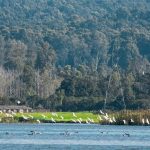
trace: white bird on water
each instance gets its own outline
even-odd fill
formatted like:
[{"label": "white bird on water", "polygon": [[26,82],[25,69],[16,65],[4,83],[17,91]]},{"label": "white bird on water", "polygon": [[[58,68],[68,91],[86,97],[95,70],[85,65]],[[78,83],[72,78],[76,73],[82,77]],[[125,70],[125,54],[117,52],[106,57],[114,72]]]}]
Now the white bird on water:
[{"label": "white bird on water", "polygon": [[148,118],[146,120],[146,124],[150,125],[148,124],[150,124]]},{"label": "white bird on water", "polygon": [[134,123],[134,121],[131,117],[131,121],[130,119],[131,123]]},{"label": "white bird on water", "polygon": [[90,124],[91,123],[87,120],[86,119],[86,124]]},{"label": "white bird on water", "polygon": [[113,123],[113,121],[110,117],[109,119],[109,123]]},{"label": "white bird on water", "polygon": [[89,117],[87,118],[90,123],[91,121],[91,119]]},{"label": "white bird on water", "polygon": [[77,121],[81,124],[82,122],[79,118]]},{"label": "white bird on water", "polygon": [[112,120],[114,121],[112,122],[116,122],[116,120],[114,116],[113,116]]},{"label": "white bird on water", "polygon": [[94,121],[95,120],[91,119],[91,123],[94,123]]},{"label": "white bird on water", "polygon": [[142,122],[143,126],[145,123],[145,119],[143,117]]},{"label": "white bird on water", "polygon": [[123,123],[126,124],[127,123],[126,120],[123,120]]},{"label": "white bird on water", "polygon": [[71,121],[74,123],[76,123],[76,120],[72,119]]},{"label": "white bird on water", "polygon": [[54,123],[56,123],[56,120],[55,122],[54,118],[51,117],[51,121]]},{"label": "white bird on water", "polygon": [[41,123],[40,120],[37,119],[37,121],[36,119],[37,123]]}]

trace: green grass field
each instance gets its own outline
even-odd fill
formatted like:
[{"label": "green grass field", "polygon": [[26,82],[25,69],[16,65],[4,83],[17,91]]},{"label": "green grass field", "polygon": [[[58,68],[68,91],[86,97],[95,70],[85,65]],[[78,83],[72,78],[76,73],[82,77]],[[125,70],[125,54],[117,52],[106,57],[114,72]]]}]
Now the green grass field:
[{"label": "green grass field", "polygon": [[[16,113],[16,115],[13,115],[13,120],[15,120],[19,122],[19,118],[28,118],[25,120],[29,120],[31,122],[36,122],[38,120],[42,122],[50,122],[52,121],[52,117],[55,121],[56,122],[73,122],[75,120],[77,123],[79,119],[80,119],[83,124],[84,122],[85,124],[86,120],[90,119],[94,122],[92,123],[99,123],[98,115],[96,114],[94,114],[90,112],[80,112],[74,113],[75,115],[74,114],[73,116],[73,112],[35,112],[31,113]],[[8,118],[4,113],[2,114],[0,114],[0,118],[3,120],[3,118]]]},{"label": "green grass field", "polygon": [[107,115],[98,114],[90,112],[75,112],[77,113],[69,112],[42,112],[24,113],[18,113],[10,115],[10,114],[5,113],[1,113],[0,116],[0,122],[4,123],[19,122],[39,123],[41,122],[46,123],[56,122],[57,123],[80,123],[94,123],[107,124],[111,124],[109,120],[115,117],[116,122],[111,123],[114,124],[123,124],[123,119],[124,121],[125,119],[130,126],[130,120],[133,119],[134,121],[133,125],[141,125],[142,123],[142,121],[143,117],[146,121],[146,119],[150,120],[150,110],[142,110],[140,111],[125,111],[113,112],[109,112],[108,115],[109,116],[107,120],[104,117]]}]

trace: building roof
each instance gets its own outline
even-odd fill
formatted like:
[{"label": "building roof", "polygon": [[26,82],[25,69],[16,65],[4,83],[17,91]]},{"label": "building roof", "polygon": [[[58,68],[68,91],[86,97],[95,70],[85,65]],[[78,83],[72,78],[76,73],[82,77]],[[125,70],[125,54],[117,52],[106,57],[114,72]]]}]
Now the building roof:
[{"label": "building roof", "polygon": [[7,109],[11,109],[9,110],[14,109],[21,109],[25,110],[26,109],[31,110],[32,108],[26,106],[12,105],[0,105],[0,109],[2,110]]}]

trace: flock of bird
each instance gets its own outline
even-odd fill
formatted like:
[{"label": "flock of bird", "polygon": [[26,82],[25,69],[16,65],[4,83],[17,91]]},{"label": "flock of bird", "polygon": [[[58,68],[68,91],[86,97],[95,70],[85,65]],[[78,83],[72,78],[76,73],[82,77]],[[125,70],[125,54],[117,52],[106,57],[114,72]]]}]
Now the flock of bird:
[{"label": "flock of bird", "polygon": [[[71,131],[73,132],[69,131],[63,131],[65,132],[60,132],[59,135],[64,136],[69,136],[74,135],[79,133],[79,131],[73,131],[75,132]],[[36,135],[40,135],[45,134],[39,131],[34,130],[30,130],[32,131],[28,131],[30,132],[26,134],[30,136]],[[101,131],[96,133],[98,133],[100,135],[104,134],[107,135],[110,133],[105,131]],[[131,135],[129,133],[125,132],[121,134],[123,135],[121,136],[125,136],[130,137]],[[9,131],[5,132],[5,135],[12,135],[11,132],[7,132]]]},{"label": "flock of bird", "polygon": [[[108,121],[108,123],[113,124],[114,123],[115,124],[117,122],[114,116],[112,117],[108,116],[108,114],[103,112],[104,111],[100,110],[100,115],[101,113],[102,117],[99,118],[101,118],[101,122],[104,118],[105,121]],[[144,118],[141,119],[141,124],[144,125],[150,125],[149,119],[147,117],[146,119]],[[128,124],[129,121],[131,124],[134,124],[135,122],[132,118],[128,121],[124,119],[121,121],[124,125]],[[102,118],[103,117],[103,119]]]},{"label": "flock of bird", "polygon": [[[35,120],[37,123],[41,123],[41,120],[46,120],[46,119],[50,121],[52,123],[56,123],[58,119],[59,120],[61,121],[59,122],[65,122],[65,119],[63,115],[59,115],[55,112],[51,112],[50,116],[49,117],[43,114],[42,113],[40,119],[36,119],[36,117],[35,117],[30,114],[26,114],[26,116],[23,112],[21,115],[21,116],[23,119],[28,121],[29,120]],[[117,120],[114,116],[110,116],[106,113],[105,113],[101,110],[100,110],[98,115],[97,116],[97,121],[101,123],[102,122],[104,122],[106,124],[117,124]],[[89,117],[88,116],[85,120],[85,117],[84,119],[80,117],[80,119],[77,115],[77,114],[73,112],[72,115],[72,119],[69,121],[73,123],[77,123],[82,124],[80,123],[92,124],[96,123],[94,119]],[[0,114],[3,114],[3,116],[11,118],[14,118],[16,115],[16,113],[12,111],[8,113],[3,113],[5,112],[0,111]],[[141,124],[145,125],[149,125],[150,123],[148,118],[142,118],[141,120]],[[124,119],[120,122],[125,125],[128,124],[127,120]],[[130,122],[131,123],[135,124],[135,122],[131,117]],[[1,117],[0,119],[0,123],[2,121]]]},{"label": "flock of bird", "polygon": [[[105,113],[101,110],[100,110],[97,116],[97,119],[99,122],[106,122],[110,124],[115,124],[117,121],[117,119],[113,116],[108,115],[108,113]],[[96,123],[95,121],[96,119],[95,119],[88,117],[85,119],[84,117],[84,119],[80,117],[80,119],[78,114],[73,112],[71,122],[73,123],[77,123],[82,124],[80,123],[92,124]],[[40,118],[41,118],[49,120],[52,122],[50,123],[56,123],[58,118],[60,120],[63,122],[65,118],[63,115],[59,115],[59,114],[55,112],[52,112],[48,115],[40,114]],[[37,123],[41,123],[41,119],[40,120],[35,118],[35,117],[30,114],[26,114],[22,113],[21,116],[24,120],[34,119]],[[0,110],[0,114],[1,114],[6,117],[13,118],[17,115],[15,112],[5,113],[1,111]],[[78,131],[73,132],[65,131],[63,132],[61,132],[60,135],[65,136],[69,136],[73,134],[78,134]],[[146,125],[150,125],[149,120],[148,118],[144,118],[142,119],[141,120],[141,124]],[[30,135],[39,135],[43,133],[36,131],[32,130],[27,134]],[[124,132],[123,131],[122,136],[130,137],[131,135],[128,133]],[[103,131],[99,131],[99,134],[108,134],[108,132]],[[129,123],[124,119],[123,118],[122,122],[124,125]],[[135,122],[131,117],[130,122],[130,123],[134,123]],[[9,135],[8,131],[7,133],[6,131],[6,135]],[[1,119],[0,117],[0,121],[1,123]]]},{"label": "flock of bird", "polygon": [[[67,130],[63,132],[58,133],[60,134],[58,135],[64,136],[68,136],[80,134],[80,132],[76,130],[77,131],[67,131]],[[45,134],[39,131],[33,130],[31,130],[26,134],[30,136],[36,135],[40,135]],[[109,135],[109,132],[108,131],[104,131],[98,130],[97,134],[102,135]],[[121,133],[122,136],[126,136],[128,137],[132,136],[128,133],[126,132]],[[11,132],[7,132],[9,131],[5,132],[5,135],[12,135]]]}]

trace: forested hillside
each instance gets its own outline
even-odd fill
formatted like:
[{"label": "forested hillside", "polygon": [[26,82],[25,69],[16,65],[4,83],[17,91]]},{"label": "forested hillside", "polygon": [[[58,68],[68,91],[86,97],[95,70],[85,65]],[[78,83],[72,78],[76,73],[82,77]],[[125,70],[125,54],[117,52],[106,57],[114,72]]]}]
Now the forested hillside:
[{"label": "forested hillside", "polygon": [[57,0],[0,0],[0,104],[14,104],[19,100],[24,104],[28,105],[34,108],[44,108],[56,110],[63,110],[67,111],[72,110],[97,110],[104,107],[108,109],[122,109],[126,107],[129,109],[150,108],[150,0]]}]

